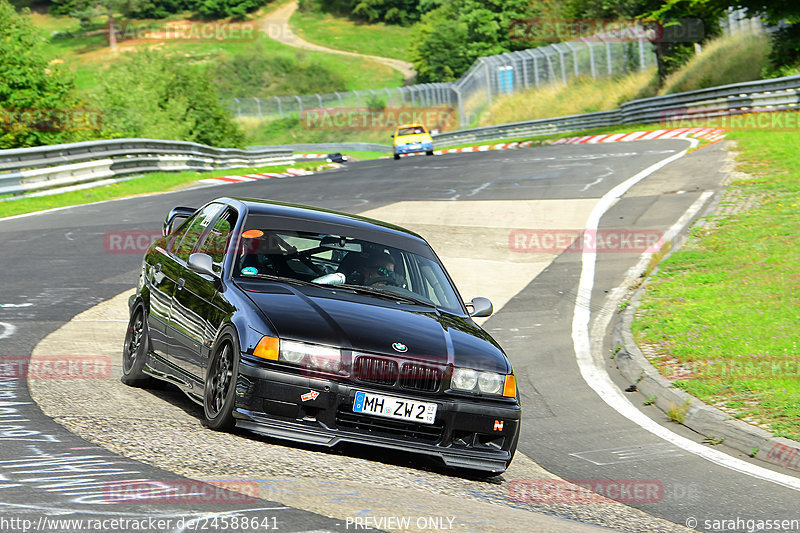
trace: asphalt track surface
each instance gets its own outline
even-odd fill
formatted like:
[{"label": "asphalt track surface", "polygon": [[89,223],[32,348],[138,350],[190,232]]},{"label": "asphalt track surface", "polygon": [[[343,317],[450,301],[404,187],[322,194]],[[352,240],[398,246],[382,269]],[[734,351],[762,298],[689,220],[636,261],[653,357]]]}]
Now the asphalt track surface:
[{"label": "asphalt track surface", "polygon": [[[36,344],[75,315],[133,286],[141,260],[140,255],[107,253],[102,238],[109,230],[158,230],[166,212],[175,205],[197,205],[223,195],[270,198],[357,213],[402,201],[459,201],[599,198],[614,186],[647,167],[688,147],[685,140],[665,140],[619,144],[540,147],[508,151],[364,162],[314,176],[202,188],[78,207],[0,221],[2,283],[0,290],[0,352],[4,357],[29,355]],[[750,520],[800,520],[797,491],[721,467],[651,435],[603,403],[580,375],[570,334],[581,265],[580,253],[562,253],[484,325],[505,348],[515,367],[525,412],[519,450],[553,473],[570,480],[654,480],[664,488],[660,497],[630,504],[661,518],[703,530],[746,531]],[[9,427],[0,433],[0,509],[4,518],[61,510],[68,517],[101,517],[110,512],[102,503],[103,489],[76,505],[75,495],[62,485],[48,488],[47,476],[73,471],[76,480],[88,476],[97,480],[170,479],[169,474],[119,457],[71,435],[32,406],[23,381],[0,379],[0,419]],[[645,179],[611,208],[601,220],[601,229],[667,229],[706,191],[720,189],[721,149],[711,146],[688,155]],[[625,271],[638,260],[638,254],[599,253],[590,310],[596,315],[608,293],[622,282]],[[341,529],[333,519],[267,502],[242,503],[235,509],[260,509],[276,517],[281,531]],[[175,519],[200,515],[162,504],[154,512]],[[704,439],[652,412],[654,419],[698,443]],[[114,516],[127,511],[130,517],[152,517],[153,510],[114,508]]]}]

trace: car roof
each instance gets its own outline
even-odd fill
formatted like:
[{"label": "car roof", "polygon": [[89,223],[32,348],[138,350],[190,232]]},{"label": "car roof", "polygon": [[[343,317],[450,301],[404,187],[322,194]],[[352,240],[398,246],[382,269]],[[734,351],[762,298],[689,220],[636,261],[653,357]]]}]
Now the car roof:
[{"label": "car roof", "polygon": [[398,125],[396,129],[404,128],[417,127],[423,127],[424,129],[424,125],[420,123],[410,123],[408,124]]},{"label": "car roof", "polygon": [[238,204],[247,208],[249,216],[255,214],[297,219],[309,222],[315,222],[338,225],[352,228],[380,232],[402,236],[427,243],[421,236],[414,232],[396,225],[362,216],[311,206],[262,199],[237,197],[233,198],[224,197],[213,201],[230,204]]}]

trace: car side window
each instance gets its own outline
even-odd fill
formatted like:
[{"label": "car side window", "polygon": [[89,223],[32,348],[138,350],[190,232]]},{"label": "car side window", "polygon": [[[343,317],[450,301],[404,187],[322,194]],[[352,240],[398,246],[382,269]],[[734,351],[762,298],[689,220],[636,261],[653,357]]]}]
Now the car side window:
[{"label": "car side window", "polygon": [[182,230],[183,234],[181,238],[180,244],[175,252],[176,256],[183,261],[187,261],[190,254],[211,221],[219,210],[225,207],[221,204],[212,203],[207,206],[191,220],[186,225]]},{"label": "car side window", "polygon": [[214,262],[219,263],[224,259],[224,255],[228,247],[231,231],[235,224],[237,218],[235,210],[228,208],[216,221],[211,229],[206,235],[203,242],[198,250],[211,256]]}]

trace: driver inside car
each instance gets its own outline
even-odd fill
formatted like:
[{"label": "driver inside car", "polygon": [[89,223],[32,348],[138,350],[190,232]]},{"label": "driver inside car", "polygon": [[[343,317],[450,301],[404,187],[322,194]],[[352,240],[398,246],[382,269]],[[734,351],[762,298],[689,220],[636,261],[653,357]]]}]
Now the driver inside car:
[{"label": "driver inside car", "polygon": [[382,252],[372,252],[367,255],[365,260],[361,267],[361,272],[364,280],[363,284],[379,286],[389,284],[394,285],[398,285],[394,271],[394,260],[388,253]]}]

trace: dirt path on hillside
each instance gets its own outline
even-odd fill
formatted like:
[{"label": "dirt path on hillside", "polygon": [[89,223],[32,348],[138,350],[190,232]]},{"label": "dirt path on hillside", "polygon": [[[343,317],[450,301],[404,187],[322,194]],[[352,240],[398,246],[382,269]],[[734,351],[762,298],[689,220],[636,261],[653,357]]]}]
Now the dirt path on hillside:
[{"label": "dirt path on hillside", "polygon": [[289,23],[290,17],[298,7],[298,2],[294,0],[268,14],[262,21],[262,27],[269,37],[277,41],[290,46],[303,49],[344,55],[364,58],[378,62],[401,72],[406,83],[411,82],[416,74],[411,63],[395,59],[350,52],[328,48],[305,41],[292,32]]}]

